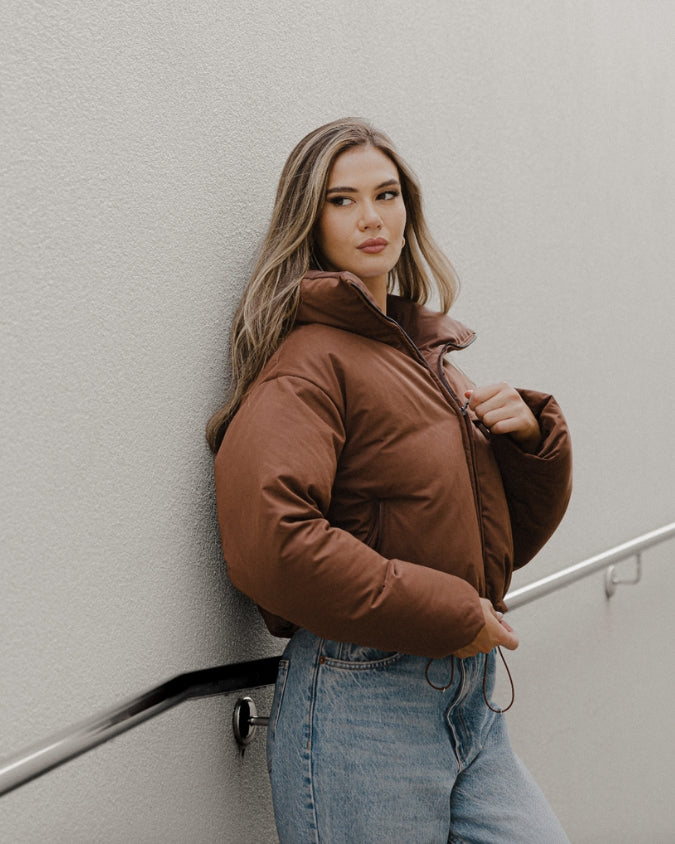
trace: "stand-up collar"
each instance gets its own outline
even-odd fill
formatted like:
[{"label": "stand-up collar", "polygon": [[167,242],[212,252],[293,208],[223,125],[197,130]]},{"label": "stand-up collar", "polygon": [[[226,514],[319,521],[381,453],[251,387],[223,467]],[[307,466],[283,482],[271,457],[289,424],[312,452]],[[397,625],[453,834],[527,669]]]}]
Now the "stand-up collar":
[{"label": "stand-up collar", "polygon": [[457,320],[395,295],[387,295],[387,315],[382,312],[364,283],[356,276],[347,272],[332,272],[310,271],[301,283],[301,299],[296,320],[298,324],[315,323],[328,325],[361,334],[400,348],[406,347],[408,337],[425,356],[430,356],[442,349],[453,348],[461,349],[471,344],[475,338],[475,333]]}]

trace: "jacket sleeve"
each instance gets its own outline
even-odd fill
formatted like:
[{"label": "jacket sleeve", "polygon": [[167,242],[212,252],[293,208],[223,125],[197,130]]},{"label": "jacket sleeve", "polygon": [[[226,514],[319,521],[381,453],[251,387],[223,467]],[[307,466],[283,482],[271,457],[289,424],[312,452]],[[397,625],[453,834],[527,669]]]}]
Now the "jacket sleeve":
[{"label": "jacket sleeve", "polygon": [[223,550],[232,583],[269,613],[324,637],[383,649],[433,657],[445,656],[471,642],[484,624],[478,593],[469,583],[455,576],[402,560],[388,559],[326,519],[335,475],[345,436],[342,413],[326,392],[308,380],[290,375],[282,375],[257,384],[247,396],[228,428],[215,462],[216,497]]},{"label": "jacket sleeve", "polygon": [[514,540],[514,568],[520,568],[530,561],[550,538],[564,516],[571,495],[572,481],[572,455],[569,431],[560,407],[552,396],[529,390],[518,390],[538,420],[542,433],[542,440],[538,451],[532,455],[524,452],[507,436],[494,436],[491,441],[500,470],[508,503]]}]

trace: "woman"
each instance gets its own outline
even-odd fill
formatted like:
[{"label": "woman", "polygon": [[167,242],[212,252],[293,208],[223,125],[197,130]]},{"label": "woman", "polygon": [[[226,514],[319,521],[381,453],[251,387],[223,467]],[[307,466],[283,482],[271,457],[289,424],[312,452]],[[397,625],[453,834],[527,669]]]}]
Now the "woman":
[{"label": "woman", "polygon": [[[502,712],[491,701],[497,647],[516,649],[519,639],[502,617],[512,570],[527,563],[549,538],[565,511],[570,492],[571,454],[566,424],[553,397],[500,384],[473,386],[446,357],[472,343],[474,333],[446,315],[458,288],[453,269],[427,231],[418,183],[387,137],[360,120],[344,119],[322,126],[303,139],[292,152],[282,173],[269,231],[232,327],[232,395],[209,422],[207,436],[214,453],[218,516],[231,582],[257,602],[272,634],[291,637],[281,662],[268,734],[268,756],[278,834],[283,842],[555,842],[567,840],[548,804],[511,749]],[[442,313],[422,307],[432,292],[438,292]]]}]

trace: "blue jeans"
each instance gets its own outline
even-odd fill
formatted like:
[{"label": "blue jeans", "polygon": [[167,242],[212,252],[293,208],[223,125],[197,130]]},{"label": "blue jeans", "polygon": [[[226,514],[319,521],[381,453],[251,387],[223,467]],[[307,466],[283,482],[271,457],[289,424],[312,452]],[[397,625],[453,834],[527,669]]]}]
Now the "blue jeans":
[{"label": "blue jeans", "polygon": [[[511,748],[504,716],[491,711],[483,698],[484,655],[455,661],[454,681],[446,691],[437,691],[424,679],[427,659],[320,639],[302,629],[289,642],[279,668],[269,726],[267,751],[276,821],[281,844],[391,844],[467,842],[486,844],[570,844],[545,798]],[[452,658],[432,662],[428,679],[440,687],[448,682],[452,668]],[[490,654],[487,681],[488,700],[494,685],[495,654]]]}]

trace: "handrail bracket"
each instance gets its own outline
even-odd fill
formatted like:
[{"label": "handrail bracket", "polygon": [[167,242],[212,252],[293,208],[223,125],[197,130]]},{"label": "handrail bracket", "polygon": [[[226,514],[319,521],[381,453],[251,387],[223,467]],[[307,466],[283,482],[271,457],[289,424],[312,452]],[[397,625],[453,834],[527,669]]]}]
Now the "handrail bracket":
[{"label": "handrail bracket", "polygon": [[258,716],[256,706],[253,699],[249,696],[239,698],[236,702],[233,714],[233,730],[235,738],[242,752],[255,736],[257,726],[268,726],[269,722],[269,716]]},{"label": "handrail bracket", "polygon": [[616,571],[617,565],[610,565],[605,571],[605,592],[608,599],[613,596],[618,585],[634,585],[640,582],[642,575],[642,556],[639,551],[635,556],[635,573],[633,577],[629,579],[622,579],[617,576]]}]

